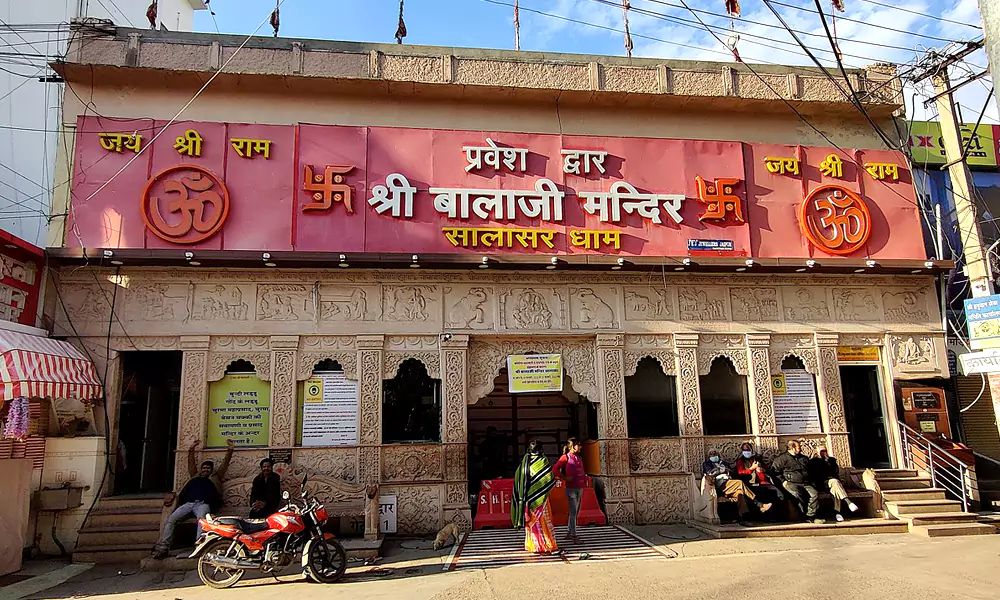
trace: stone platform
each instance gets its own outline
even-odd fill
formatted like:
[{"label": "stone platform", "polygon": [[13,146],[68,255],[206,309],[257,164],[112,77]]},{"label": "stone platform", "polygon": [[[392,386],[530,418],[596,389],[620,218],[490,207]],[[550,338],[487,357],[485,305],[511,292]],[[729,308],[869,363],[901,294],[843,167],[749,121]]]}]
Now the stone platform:
[{"label": "stone platform", "polygon": [[[187,558],[194,548],[189,548],[179,551],[172,551],[170,556],[162,560],[155,559],[150,556],[141,560],[140,567],[141,571],[156,572],[183,571],[194,571],[197,566],[197,559]],[[351,560],[360,561],[380,557],[383,541],[382,537],[374,541],[350,538],[337,540],[344,546],[349,561]]]},{"label": "stone platform", "polygon": [[903,521],[874,518],[847,520],[840,523],[831,521],[824,524],[806,523],[764,523],[746,526],[734,524],[712,524],[689,520],[688,525],[718,539],[782,537],[804,537],[838,535],[861,535],[895,533],[908,533],[908,524]]}]

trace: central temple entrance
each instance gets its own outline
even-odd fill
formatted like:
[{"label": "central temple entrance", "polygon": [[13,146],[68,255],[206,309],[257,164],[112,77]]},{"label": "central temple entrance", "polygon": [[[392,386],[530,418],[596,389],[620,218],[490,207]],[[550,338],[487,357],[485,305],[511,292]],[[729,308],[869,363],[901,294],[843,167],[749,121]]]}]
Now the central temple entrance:
[{"label": "central temple entrance", "polygon": [[564,388],[562,392],[515,394],[509,392],[507,371],[505,367],[495,379],[493,390],[474,404],[468,406],[469,466],[469,494],[478,494],[482,481],[500,478],[512,478],[529,442],[536,438],[544,444],[545,453],[553,462],[560,456],[567,439],[571,436],[581,440],[597,439],[597,413],[593,405],[572,389],[572,380],[564,373]]}]

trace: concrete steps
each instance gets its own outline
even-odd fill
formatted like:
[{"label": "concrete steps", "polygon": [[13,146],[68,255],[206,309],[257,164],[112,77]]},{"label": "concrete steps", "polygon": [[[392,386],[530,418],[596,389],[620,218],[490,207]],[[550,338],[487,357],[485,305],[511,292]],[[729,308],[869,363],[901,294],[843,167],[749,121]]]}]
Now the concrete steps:
[{"label": "concrete steps", "polygon": [[920,526],[915,526],[910,528],[911,533],[928,537],[944,537],[957,536],[980,535],[991,535],[996,534],[997,530],[988,524],[974,523],[965,523],[943,524]]},{"label": "concrete steps", "polygon": [[145,495],[141,496],[109,497],[101,498],[81,529],[76,548],[73,553],[73,562],[115,563],[138,562],[150,555],[152,548],[159,536],[159,529],[163,506],[163,495]]},{"label": "concrete steps", "polygon": [[909,532],[928,537],[937,537],[994,534],[997,530],[993,525],[980,523],[980,516],[974,513],[964,512],[961,501],[947,499],[945,490],[933,487],[930,476],[916,471],[895,469],[891,470],[875,470],[875,480],[881,493],[887,515],[906,523]]},{"label": "concrete steps", "polygon": [[886,501],[886,508],[889,513],[899,518],[905,518],[911,514],[932,513],[948,513],[961,512],[962,508],[961,502],[944,499],[927,499],[923,500],[914,500]]},{"label": "concrete steps", "polygon": [[937,488],[927,488],[923,489],[903,490],[884,490],[881,497],[887,502],[918,500],[944,500],[946,497],[944,490]]},{"label": "concrete steps", "polygon": [[943,512],[925,513],[909,514],[903,519],[909,522],[911,526],[918,526],[942,524],[965,523],[974,523],[978,522],[978,515],[959,511],[960,512]]},{"label": "concrete steps", "polygon": [[901,490],[928,489],[932,489],[932,482],[930,476],[924,475],[918,475],[914,476],[909,476],[895,477],[897,476],[885,477],[877,476],[877,480],[882,490]]}]

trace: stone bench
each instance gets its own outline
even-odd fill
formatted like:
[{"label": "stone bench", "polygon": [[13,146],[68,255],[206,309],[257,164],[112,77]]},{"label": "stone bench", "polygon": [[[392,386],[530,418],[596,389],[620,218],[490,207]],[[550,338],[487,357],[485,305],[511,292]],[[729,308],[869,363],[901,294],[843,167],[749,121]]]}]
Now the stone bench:
[{"label": "stone bench", "polygon": [[[692,476],[693,493],[694,497],[694,518],[713,524],[717,524],[721,522],[719,515],[719,505],[730,506],[735,513],[736,498],[719,497],[715,489],[714,478],[707,476],[703,476],[699,484],[694,484],[696,477]],[[860,507],[855,515],[865,518],[873,517],[875,513],[874,500],[874,493],[867,489],[853,489],[844,484],[849,498]],[[786,520],[792,520],[799,511],[797,504],[786,490],[781,489],[785,496],[784,508],[785,512],[784,516]],[[832,496],[827,492],[821,492],[819,496],[821,505],[829,505],[832,501]]]}]

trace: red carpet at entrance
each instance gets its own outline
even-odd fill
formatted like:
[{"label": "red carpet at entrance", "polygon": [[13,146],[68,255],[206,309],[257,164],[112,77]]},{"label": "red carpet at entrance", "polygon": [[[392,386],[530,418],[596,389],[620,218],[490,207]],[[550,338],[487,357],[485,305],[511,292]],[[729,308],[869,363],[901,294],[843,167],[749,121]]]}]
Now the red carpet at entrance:
[{"label": "red carpet at entrance", "polygon": [[561,556],[535,556],[524,551],[524,530],[507,529],[475,531],[465,536],[445,565],[444,570],[491,568],[521,564],[575,562],[581,560],[583,554],[589,554],[588,561],[647,559],[665,559],[667,555],[658,550],[648,542],[618,526],[578,527],[580,542],[575,544],[566,542],[566,527],[555,527],[556,538],[565,554]]}]

